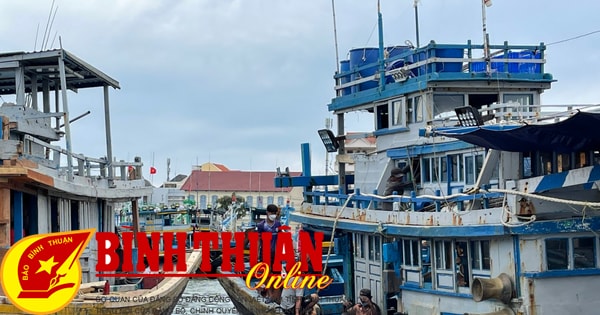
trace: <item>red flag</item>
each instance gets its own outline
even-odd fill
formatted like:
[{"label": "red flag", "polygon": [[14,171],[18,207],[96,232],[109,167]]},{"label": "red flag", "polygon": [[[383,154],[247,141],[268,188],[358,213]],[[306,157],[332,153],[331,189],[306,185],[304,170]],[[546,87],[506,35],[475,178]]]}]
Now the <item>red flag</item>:
[{"label": "red flag", "polygon": [[151,166],[150,169],[150,174],[156,174],[157,171],[156,168]]}]

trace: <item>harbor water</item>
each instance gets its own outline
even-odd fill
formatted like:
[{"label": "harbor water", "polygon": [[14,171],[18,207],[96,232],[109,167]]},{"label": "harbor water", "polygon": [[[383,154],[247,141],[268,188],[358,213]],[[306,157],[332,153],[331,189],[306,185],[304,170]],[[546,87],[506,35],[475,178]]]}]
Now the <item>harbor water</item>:
[{"label": "harbor water", "polygon": [[186,288],[173,311],[172,315],[179,314],[239,314],[227,294],[216,279],[194,278],[189,281]]}]

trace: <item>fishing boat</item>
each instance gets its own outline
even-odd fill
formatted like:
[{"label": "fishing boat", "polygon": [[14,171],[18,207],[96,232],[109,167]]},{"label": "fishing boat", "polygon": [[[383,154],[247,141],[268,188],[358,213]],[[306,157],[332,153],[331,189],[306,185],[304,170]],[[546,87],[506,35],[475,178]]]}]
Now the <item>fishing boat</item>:
[{"label": "fishing boat", "polygon": [[[252,266],[246,260],[244,272],[238,273],[220,269],[221,257],[217,257],[215,266],[220,275],[217,279],[236,307],[237,311],[241,314],[281,314],[283,311],[278,303],[273,301],[267,296],[262,294],[253,288],[249,288],[246,282],[246,277],[249,273]],[[337,246],[329,241],[325,241],[321,244],[323,249],[322,264],[325,266],[323,274],[328,276],[332,281],[330,285],[319,291],[317,287],[304,290],[304,297],[316,292],[319,297],[318,308],[320,313],[325,314],[333,313],[337,314],[341,314],[344,309],[343,305],[344,297],[344,285],[345,281],[342,275],[341,271],[344,265],[343,258],[337,254]],[[298,234],[300,225],[289,221],[290,215],[296,210],[288,204],[280,209],[279,218],[280,222],[284,225],[289,225],[292,230],[294,240],[298,241]],[[254,230],[255,226],[266,217],[266,209],[253,209],[252,217],[254,225],[246,226],[240,228],[247,228]],[[251,286],[255,287],[258,279],[250,279]],[[249,257],[249,251],[245,250],[246,257]],[[232,247],[235,247],[235,243],[232,243]],[[322,312],[324,307],[325,313]]]},{"label": "fishing boat", "polygon": [[[360,289],[369,288],[375,301],[386,314],[478,314],[497,315],[520,314],[595,314],[600,304],[594,295],[600,288],[599,247],[599,227],[600,136],[593,131],[600,118],[598,106],[541,105],[541,95],[555,80],[545,69],[547,46],[543,43],[523,45],[489,43],[485,35],[483,43],[445,44],[432,41],[423,46],[383,44],[382,16],[379,12],[379,46],[349,50],[349,60],[340,61],[340,70],[334,75],[336,94],[327,107],[337,118],[337,133],[325,129],[318,132],[328,152],[337,152],[338,174],[327,176],[312,175],[308,143],[302,144],[303,175],[275,177],[275,185],[282,187],[305,187],[304,202],[290,214],[290,221],[300,223],[304,231],[325,231],[342,260],[341,272],[346,298],[357,301]],[[344,130],[346,115],[354,112],[370,112],[374,117],[373,129],[361,135],[377,139],[374,152],[347,154],[345,144],[357,136]],[[345,171],[349,164],[355,169],[352,173]],[[336,314],[323,307],[324,314]]]},{"label": "fishing boat", "polygon": [[[0,119],[2,123],[0,130],[0,258],[4,257],[9,248],[24,237],[39,234],[94,229],[98,232],[112,232],[116,230],[113,214],[124,205],[130,205],[136,223],[138,210],[138,199],[151,194],[151,187],[146,186],[142,173],[143,163],[139,157],[129,162],[117,160],[113,154],[112,145],[109,90],[120,88],[119,82],[66,50],[56,49],[34,52],[12,52],[0,54],[0,96],[16,98],[14,103],[5,102],[0,107]],[[82,282],[79,296],[59,314],[80,314],[84,307],[86,314],[100,314],[116,307],[121,314],[140,314],[139,310],[130,303],[114,303],[109,299],[88,299],[88,295],[98,292],[140,296],[169,297],[156,302],[153,298],[137,302],[136,306],[152,308],[142,313],[169,314],[187,283],[187,277],[164,280],[158,284],[139,280],[131,285],[132,279],[99,278],[96,271],[99,254],[94,234],[89,244],[82,252],[79,261],[82,272]],[[106,156],[90,157],[76,152],[72,141],[71,124],[85,116],[89,111],[77,117],[70,114],[69,91],[78,91],[89,88],[102,88],[104,109],[101,114],[106,131],[104,137],[96,135],[95,141],[106,146]],[[9,302],[3,291],[0,300],[0,314],[25,314]],[[189,253],[187,262],[188,272],[196,271],[200,254]],[[58,272],[59,265],[48,270],[51,275]]]}]

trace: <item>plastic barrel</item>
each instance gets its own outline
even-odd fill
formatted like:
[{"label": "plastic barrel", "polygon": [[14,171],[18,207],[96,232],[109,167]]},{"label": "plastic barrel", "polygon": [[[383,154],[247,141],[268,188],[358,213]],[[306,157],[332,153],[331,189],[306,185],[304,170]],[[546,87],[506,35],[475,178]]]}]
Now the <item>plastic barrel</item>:
[{"label": "plastic barrel", "polygon": [[[377,70],[377,65],[379,50],[378,48],[359,48],[350,50],[350,60],[349,64],[352,71],[356,71],[357,68],[372,64],[372,67],[368,67],[361,70],[357,73],[352,74],[351,79],[352,81],[371,76],[375,74]],[[352,93],[356,92],[374,88],[378,86],[378,82],[374,80],[368,82],[362,83],[357,86],[352,86]]]},{"label": "plastic barrel", "polygon": [[[340,62],[340,73],[350,72],[350,60],[343,60],[341,61]],[[350,79],[350,74],[349,74],[340,78],[340,83],[343,84],[350,82],[351,78]],[[351,94],[351,89],[352,88],[349,87],[342,89],[341,94],[342,96]]]},{"label": "plastic barrel", "polygon": [[[521,73],[540,73],[541,71],[541,64],[535,63],[519,63],[518,66],[518,72]],[[527,50],[519,52],[519,58],[522,59],[541,59],[541,55],[539,52],[535,52],[530,50]]]},{"label": "plastic barrel", "polygon": [[[438,48],[434,50],[434,52],[436,57],[441,58],[463,58],[464,54],[464,50],[457,48]],[[434,62],[435,68],[435,72],[462,72],[462,62]],[[427,67],[432,73],[434,70],[431,65]]]},{"label": "plastic barrel", "polygon": [[[387,55],[387,59],[392,59],[397,56],[406,53],[412,49],[407,46],[391,46],[385,48]],[[403,67],[405,64],[405,57],[400,59],[392,60],[386,63],[386,71],[387,71]],[[392,76],[386,76],[386,83],[391,83],[395,82]]]},{"label": "plastic barrel", "polygon": [[492,61],[491,66],[491,68],[497,71],[498,72],[503,72],[518,73],[519,64],[514,62],[509,62],[507,68],[506,65],[505,61],[506,55],[510,61],[510,59],[518,59],[519,57],[519,52],[510,52],[509,50],[508,54],[505,54],[497,56],[492,58],[492,60],[497,59],[503,59],[496,62]]},{"label": "plastic barrel", "polygon": [[[406,63],[409,64],[418,63],[416,62],[427,60],[426,55],[427,55],[425,51],[418,51],[420,52],[415,52],[407,57]],[[426,67],[427,66],[423,65],[422,66],[415,68],[411,69],[411,74],[412,72],[413,76],[425,75],[426,71]]]}]

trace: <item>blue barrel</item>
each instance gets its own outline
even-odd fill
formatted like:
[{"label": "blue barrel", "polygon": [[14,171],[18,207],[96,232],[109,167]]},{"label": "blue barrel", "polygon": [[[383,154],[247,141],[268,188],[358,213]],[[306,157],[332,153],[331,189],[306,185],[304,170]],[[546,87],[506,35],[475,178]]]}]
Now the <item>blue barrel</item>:
[{"label": "blue barrel", "polygon": [[[518,66],[518,72],[521,73],[541,73],[541,64],[537,63],[519,63]],[[519,59],[541,59],[541,55],[540,52],[535,52],[530,50],[527,50],[519,52]]]},{"label": "blue barrel", "polygon": [[[407,59],[406,63],[408,64],[417,63],[417,62],[427,60],[427,55],[425,51],[414,52],[413,54],[408,56]],[[425,75],[426,71],[426,67],[427,66],[423,65],[422,66],[415,68],[411,69],[411,73],[415,76]]]},{"label": "blue barrel", "polygon": [[[349,61],[351,71],[356,71],[357,68],[371,64],[373,66],[363,69],[356,73],[352,74],[351,79],[352,81],[374,75],[376,73],[378,66],[377,64],[379,52],[379,48],[359,48],[350,50],[350,56]],[[374,88],[378,86],[378,82],[375,80],[367,82],[359,84],[361,85],[351,87],[353,92],[357,92],[366,90]]]},{"label": "blue barrel", "polygon": [[[519,73],[519,64],[515,62],[508,62],[508,68],[504,59],[519,59],[519,52],[513,52],[509,51],[507,54],[503,54],[492,58],[491,67],[494,70],[498,72],[502,72]],[[495,62],[493,61],[496,59],[502,59]]]},{"label": "blue barrel", "polygon": [[[392,59],[397,56],[408,52],[412,49],[407,46],[392,46],[384,48],[387,55],[387,59]],[[402,58],[393,60],[386,62],[386,71],[387,71],[403,67],[406,62],[406,58]],[[386,76],[386,83],[391,83],[395,82],[392,76]]]},{"label": "blue barrel", "polygon": [[389,46],[391,47],[386,47],[385,50],[386,51],[388,55],[387,58],[390,59],[394,57],[402,54],[407,52],[411,50],[411,48],[407,46]]},{"label": "blue barrel", "polygon": [[[439,58],[464,58],[464,50],[457,48],[438,48],[434,50],[435,56]],[[462,62],[434,62],[435,68],[435,72],[462,72],[462,66],[463,66]],[[431,66],[427,69],[432,72],[434,71]]]},{"label": "blue barrel", "polygon": [[[341,61],[340,62],[340,73],[350,72],[350,60],[343,60]],[[351,78],[350,79],[350,74],[349,74],[340,78],[340,83],[343,84],[350,82]],[[350,87],[342,89],[341,94],[342,96],[351,94],[351,88]]]}]

